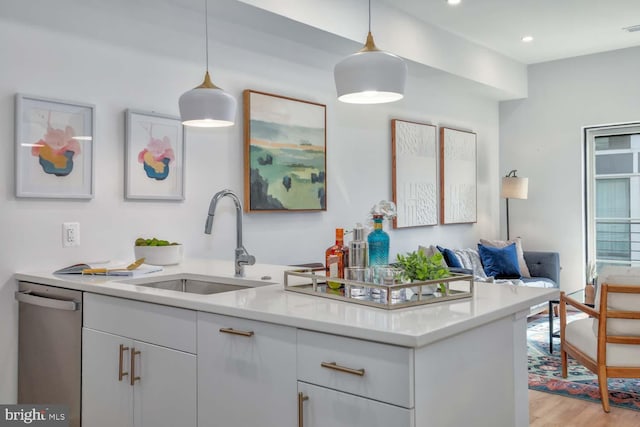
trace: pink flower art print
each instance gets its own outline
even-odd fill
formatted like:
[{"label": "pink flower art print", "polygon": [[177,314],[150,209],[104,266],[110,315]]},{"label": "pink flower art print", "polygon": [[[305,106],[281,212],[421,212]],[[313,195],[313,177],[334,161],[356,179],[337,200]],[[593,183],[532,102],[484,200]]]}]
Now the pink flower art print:
[{"label": "pink flower art print", "polygon": [[76,133],[72,126],[67,125],[64,130],[51,127],[51,112],[49,112],[47,123],[47,130],[44,136],[32,145],[31,154],[35,157],[37,157],[42,168],[45,173],[63,177],[69,175],[73,170],[74,158],[81,153],[80,145],[75,138]]},{"label": "pink flower art print", "polygon": [[175,159],[175,155],[171,145],[171,141],[167,136],[163,136],[161,140],[150,135],[148,144],[138,155],[138,162],[142,164],[145,172],[148,178],[161,181],[167,178],[170,171],[170,165]]}]

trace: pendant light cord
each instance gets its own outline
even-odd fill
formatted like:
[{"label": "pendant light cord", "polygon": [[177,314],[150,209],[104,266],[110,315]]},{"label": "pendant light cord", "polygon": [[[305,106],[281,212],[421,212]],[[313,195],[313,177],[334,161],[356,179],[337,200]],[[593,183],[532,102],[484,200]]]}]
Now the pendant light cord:
[{"label": "pendant light cord", "polygon": [[209,68],[209,57],[208,36],[208,0],[205,0],[205,31],[206,59],[206,70],[208,74]]},{"label": "pendant light cord", "polygon": [[368,31],[370,34],[371,30],[371,0],[369,0],[368,3],[368,23]]}]

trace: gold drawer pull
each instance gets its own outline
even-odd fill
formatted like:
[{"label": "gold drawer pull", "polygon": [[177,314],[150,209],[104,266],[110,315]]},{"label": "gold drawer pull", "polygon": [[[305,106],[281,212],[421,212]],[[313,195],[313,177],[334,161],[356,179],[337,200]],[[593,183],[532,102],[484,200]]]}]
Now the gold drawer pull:
[{"label": "gold drawer pull", "polygon": [[304,395],[301,391],[298,394],[298,425],[299,427],[303,427],[304,423],[303,410],[303,402],[309,400],[309,397]]},{"label": "gold drawer pull", "polygon": [[124,352],[129,350],[129,347],[125,346],[121,343],[119,346],[119,371],[118,373],[119,381],[122,381],[123,377],[127,376],[128,374],[127,372],[123,372],[124,358]]},{"label": "gold drawer pull", "polygon": [[141,354],[141,351],[136,351],[135,347],[131,347],[131,357],[130,374],[131,372],[130,379],[130,386],[134,386],[135,381],[139,380],[142,378],[140,376],[136,376],[135,373],[135,356]]},{"label": "gold drawer pull", "polygon": [[342,372],[351,374],[359,376],[364,376],[365,374],[365,370],[364,368],[360,369],[354,369],[338,365],[334,362],[321,362],[321,366],[327,368],[335,370]]},{"label": "gold drawer pull", "polygon": [[220,328],[219,331],[223,333],[227,333],[237,335],[248,337],[250,337],[254,335],[254,331],[246,331],[236,330],[232,328]]}]

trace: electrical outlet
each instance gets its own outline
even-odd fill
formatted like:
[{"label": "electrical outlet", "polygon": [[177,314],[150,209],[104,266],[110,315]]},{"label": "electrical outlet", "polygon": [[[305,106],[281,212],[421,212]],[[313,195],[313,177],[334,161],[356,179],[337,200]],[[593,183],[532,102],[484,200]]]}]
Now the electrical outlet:
[{"label": "electrical outlet", "polygon": [[62,247],[71,247],[80,246],[80,224],[76,222],[65,222],[62,226]]}]

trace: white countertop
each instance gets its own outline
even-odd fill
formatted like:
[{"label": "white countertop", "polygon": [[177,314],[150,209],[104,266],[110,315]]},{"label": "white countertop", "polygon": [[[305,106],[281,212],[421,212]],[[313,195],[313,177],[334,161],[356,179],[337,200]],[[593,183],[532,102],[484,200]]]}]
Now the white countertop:
[{"label": "white countertop", "polygon": [[[392,310],[364,306],[347,302],[285,291],[282,284],[285,270],[292,267],[261,264],[246,267],[246,278],[233,278],[234,269],[232,261],[206,260],[188,260],[177,266],[166,266],[163,271],[132,277],[72,275],[55,275],[50,272],[18,272],[13,276],[18,280],[96,293],[245,318],[409,347],[420,347],[495,320],[521,312],[527,312],[530,307],[559,297],[559,290],[484,283],[476,283],[474,294],[471,298]],[[209,295],[192,294],[133,285],[181,278],[198,279],[250,286],[246,289]]]}]

